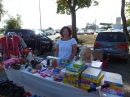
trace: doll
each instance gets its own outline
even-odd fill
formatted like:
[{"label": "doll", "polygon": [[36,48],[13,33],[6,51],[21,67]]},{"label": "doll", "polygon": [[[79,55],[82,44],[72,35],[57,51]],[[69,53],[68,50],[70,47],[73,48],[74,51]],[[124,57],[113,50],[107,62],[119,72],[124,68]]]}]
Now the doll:
[{"label": "doll", "polygon": [[92,51],[90,47],[85,46],[83,47],[82,48],[79,55],[80,55],[80,59],[79,60],[85,61],[85,65],[87,66],[91,66],[91,63],[93,59]]}]

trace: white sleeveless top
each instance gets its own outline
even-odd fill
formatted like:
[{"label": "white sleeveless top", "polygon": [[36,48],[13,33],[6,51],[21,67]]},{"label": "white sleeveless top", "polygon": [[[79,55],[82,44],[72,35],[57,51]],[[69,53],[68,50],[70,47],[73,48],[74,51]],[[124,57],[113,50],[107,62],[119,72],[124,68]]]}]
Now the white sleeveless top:
[{"label": "white sleeveless top", "polygon": [[[73,38],[70,39],[66,41],[61,40],[61,38],[55,43],[59,45],[59,48],[58,57],[62,59],[68,59],[72,53],[72,45],[77,44],[76,40]],[[75,61],[75,57],[72,61],[73,63]]]}]

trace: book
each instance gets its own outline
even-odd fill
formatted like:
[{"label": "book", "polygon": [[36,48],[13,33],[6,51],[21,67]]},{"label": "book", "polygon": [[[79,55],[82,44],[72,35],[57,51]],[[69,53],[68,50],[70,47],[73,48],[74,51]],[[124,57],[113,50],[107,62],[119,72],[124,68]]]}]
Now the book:
[{"label": "book", "polygon": [[98,68],[102,68],[102,63],[103,62],[93,61],[92,60],[91,67]]}]

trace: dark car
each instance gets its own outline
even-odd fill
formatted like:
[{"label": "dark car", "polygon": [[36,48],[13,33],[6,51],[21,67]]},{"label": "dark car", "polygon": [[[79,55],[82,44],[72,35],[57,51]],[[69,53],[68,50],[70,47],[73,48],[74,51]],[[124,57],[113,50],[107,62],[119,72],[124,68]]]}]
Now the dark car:
[{"label": "dark car", "polygon": [[109,54],[109,58],[119,58],[124,60],[124,62],[127,62],[128,58],[129,49],[128,42],[126,35],[124,32],[111,32],[103,33],[105,32],[101,32],[97,35],[94,45],[94,50],[96,49],[100,49],[104,51],[104,57],[107,57]]},{"label": "dark car", "polygon": [[37,30],[23,29],[9,29],[5,31],[5,35],[6,34],[9,32],[15,32],[16,34],[21,33],[23,35],[23,39],[27,45],[27,47],[34,49],[32,50],[37,50],[41,52],[41,53],[51,51],[53,46],[53,40],[51,39],[42,32],[43,31]]}]

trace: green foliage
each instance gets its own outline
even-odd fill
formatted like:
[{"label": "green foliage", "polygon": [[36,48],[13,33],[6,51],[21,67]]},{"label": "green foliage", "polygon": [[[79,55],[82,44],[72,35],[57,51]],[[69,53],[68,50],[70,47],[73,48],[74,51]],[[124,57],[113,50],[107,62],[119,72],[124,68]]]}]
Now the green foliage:
[{"label": "green foliage", "polygon": [[89,8],[93,3],[94,6],[98,5],[98,2],[94,0],[57,0],[56,4],[57,2],[57,13],[63,14],[67,13],[65,14],[69,15],[73,12],[71,11],[77,11],[75,10],[81,9],[87,7]]},{"label": "green foliage", "polygon": [[8,13],[7,12],[7,11],[4,10],[3,7],[2,1],[4,0],[0,0],[0,20],[1,22],[1,17],[5,15],[4,14]]},{"label": "green foliage", "polygon": [[5,25],[6,23],[5,28],[6,29],[18,29],[22,28],[22,24],[21,17],[20,15],[17,15],[17,18],[13,17],[14,16],[9,16],[9,19],[7,20],[5,20]]},{"label": "green foliage", "polygon": [[99,28],[103,29],[107,29],[106,30],[112,27],[108,25],[109,26],[103,26]]},{"label": "green foliage", "polygon": [[126,21],[126,25],[129,26],[130,26],[130,19],[129,19]]},{"label": "green foliage", "polygon": [[126,9],[125,8],[126,17],[129,18],[130,18],[130,1],[125,3]]},{"label": "green foliage", "polygon": [[0,30],[0,34],[4,32],[5,30],[5,28],[1,28]]},{"label": "green foliage", "polygon": [[72,30],[73,32],[72,37],[76,39],[78,43],[77,35],[76,26],[76,12],[79,8],[80,9],[87,7],[89,8],[91,5],[95,5],[94,6],[98,5],[98,2],[94,0],[58,0],[56,1],[57,5],[57,13],[71,15],[72,21]]},{"label": "green foliage", "polygon": [[94,23],[87,23],[85,28],[88,30],[89,29],[93,29],[95,32],[96,28],[96,24]]}]

